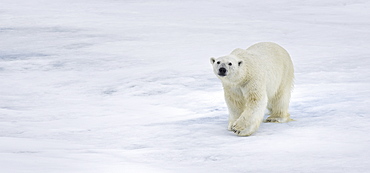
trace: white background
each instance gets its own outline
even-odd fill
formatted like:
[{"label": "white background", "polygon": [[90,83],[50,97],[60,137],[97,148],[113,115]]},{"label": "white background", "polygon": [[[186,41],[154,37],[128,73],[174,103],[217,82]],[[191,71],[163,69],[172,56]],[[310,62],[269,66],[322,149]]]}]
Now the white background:
[{"label": "white background", "polygon": [[[89,0],[0,0],[0,170],[5,173],[55,173],[86,172],[90,173],[139,172],[352,172],[367,172],[370,168],[370,71],[370,2],[366,0],[321,0],[303,1],[275,0],[257,1],[247,0],[183,1],[157,0],[153,1]],[[295,87],[291,101],[290,112],[295,121],[281,124],[264,123],[256,133],[249,137],[237,137],[227,129],[227,109],[224,102],[221,83],[212,72],[209,58],[226,55],[236,48],[245,48],[260,41],[273,41],[285,47],[291,55],[295,68]]]}]

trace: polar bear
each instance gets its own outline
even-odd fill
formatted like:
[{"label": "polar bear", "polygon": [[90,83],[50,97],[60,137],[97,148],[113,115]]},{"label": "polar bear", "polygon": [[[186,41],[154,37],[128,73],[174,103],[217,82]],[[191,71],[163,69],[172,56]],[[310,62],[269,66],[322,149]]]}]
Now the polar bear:
[{"label": "polar bear", "polygon": [[276,43],[266,42],[262,42],[253,45],[246,49],[238,48],[232,51],[230,55],[224,56],[216,59],[211,57],[210,61],[213,66],[213,70],[216,76],[221,80],[223,87],[225,100],[228,107],[229,115],[228,129],[240,136],[248,136],[254,133],[259,127],[263,119],[266,108],[270,111],[270,115],[265,122],[277,122],[281,123],[291,121],[288,109],[291,95],[291,91],[293,87],[294,71],[293,64],[287,51]]}]

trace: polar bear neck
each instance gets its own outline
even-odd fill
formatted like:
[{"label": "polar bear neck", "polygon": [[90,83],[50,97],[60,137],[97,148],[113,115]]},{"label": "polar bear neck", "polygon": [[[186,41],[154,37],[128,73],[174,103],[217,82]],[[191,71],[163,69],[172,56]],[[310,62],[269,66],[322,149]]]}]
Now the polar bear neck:
[{"label": "polar bear neck", "polygon": [[249,72],[250,71],[246,69],[248,68],[247,66],[240,69],[243,71],[240,71],[231,78],[220,78],[221,80],[222,85],[225,87],[239,87],[244,85],[249,82],[252,78]]}]

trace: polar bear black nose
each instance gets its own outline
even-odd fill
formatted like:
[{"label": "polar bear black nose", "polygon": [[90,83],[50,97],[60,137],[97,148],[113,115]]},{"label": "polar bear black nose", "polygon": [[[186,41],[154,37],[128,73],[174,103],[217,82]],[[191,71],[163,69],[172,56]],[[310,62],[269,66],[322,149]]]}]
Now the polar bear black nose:
[{"label": "polar bear black nose", "polygon": [[221,74],[225,74],[227,70],[225,69],[227,68],[223,68],[223,67],[219,69],[219,73]]}]

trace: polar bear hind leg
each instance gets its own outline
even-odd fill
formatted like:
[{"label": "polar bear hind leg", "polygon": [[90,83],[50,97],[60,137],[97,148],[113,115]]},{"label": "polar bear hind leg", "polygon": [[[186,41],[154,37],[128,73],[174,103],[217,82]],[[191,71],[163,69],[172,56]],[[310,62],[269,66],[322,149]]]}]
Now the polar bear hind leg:
[{"label": "polar bear hind leg", "polygon": [[292,121],[288,112],[289,105],[291,94],[291,87],[286,87],[278,92],[277,92],[275,96],[269,100],[269,102],[267,107],[270,112],[270,116],[265,120],[265,122],[282,123]]}]

